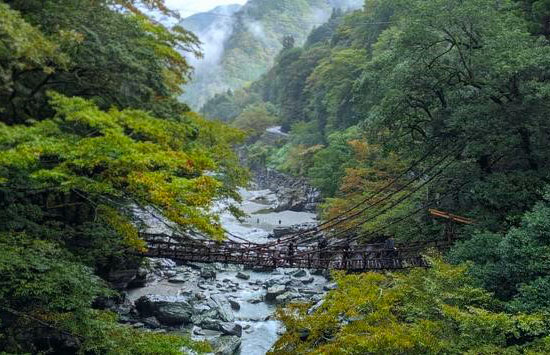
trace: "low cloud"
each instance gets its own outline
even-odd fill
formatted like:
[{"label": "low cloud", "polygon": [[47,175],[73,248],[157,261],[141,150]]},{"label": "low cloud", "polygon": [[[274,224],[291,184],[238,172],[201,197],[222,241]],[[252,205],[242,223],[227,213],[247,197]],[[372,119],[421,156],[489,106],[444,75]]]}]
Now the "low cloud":
[{"label": "low cloud", "polygon": [[179,11],[182,17],[187,17],[197,13],[206,12],[211,10],[218,6],[225,5],[237,4],[244,5],[248,0],[166,0],[166,4],[170,9]]}]

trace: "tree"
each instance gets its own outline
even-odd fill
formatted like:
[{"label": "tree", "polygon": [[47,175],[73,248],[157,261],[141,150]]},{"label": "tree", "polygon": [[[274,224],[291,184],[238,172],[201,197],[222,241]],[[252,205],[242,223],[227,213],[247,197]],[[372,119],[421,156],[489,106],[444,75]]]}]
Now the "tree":
[{"label": "tree", "polygon": [[265,104],[255,104],[247,107],[232,123],[233,126],[246,131],[249,135],[250,140],[255,141],[264,133],[267,128],[275,125],[277,120],[276,116],[274,115],[273,108]]},{"label": "tree", "polygon": [[308,176],[314,185],[318,188],[327,196],[334,196],[338,188],[345,173],[345,168],[350,165],[353,155],[353,149],[348,145],[348,141],[357,137],[358,133],[356,129],[351,128],[343,132],[336,132],[331,134],[328,139],[329,142],[328,147],[317,152],[313,158],[313,165],[308,172]]},{"label": "tree", "polygon": [[511,229],[504,234],[493,233],[486,231],[481,231],[477,233],[469,240],[458,244],[453,250],[450,256],[452,261],[472,261],[476,265],[472,270],[472,275],[481,281],[485,287],[496,294],[501,299],[509,302],[509,308],[514,311],[521,311],[532,312],[538,310],[549,310],[550,306],[546,293],[549,289],[550,265],[546,259],[550,244],[550,192],[547,187],[543,200],[537,203],[534,208],[523,216],[520,226]]},{"label": "tree", "polygon": [[[543,124],[548,101],[543,98],[548,84],[544,77],[547,70],[542,60],[549,48],[529,35],[525,21],[507,8],[495,6],[493,1],[409,2],[401,7],[395,17],[397,24],[385,31],[376,45],[373,59],[366,69],[362,87],[358,92],[364,96],[364,109],[369,111],[369,129],[393,132],[390,145],[405,157],[420,156],[439,142],[446,148],[451,140],[463,147],[462,154],[457,157],[459,168],[446,175],[457,184],[467,183],[470,189],[451,205],[454,211],[474,213],[496,230],[503,227],[509,221],[516,221],[538,198],[548,167],[545,160],[540,158],[549,154],[546,144],[540,144],[549,138]],[[438,148],[438,155],[446,154],[449,150]]]},{"label": "tree", "polygon": [[286,35],[285,37],[284,35],[282,42],[283,46],[283,50],[286,50],[291,49],[294,47],[295,43],[295,38],[291,35]]},{"label": "tree", "polygon": [[468,276],[468,266],[451,266],[434,258],[430,269],[417,269],[410,272],[389,274],[367,273],[352,275],[334,274],[338,289],[329,292],[321,306],[314,312],[307,312],[309,305],[295,304],[277,311],[278,318],[283,321],[287,331],[276,343],[270,354],[333,354],[343,351],[353,354],[378,353],[422,354],[436,354],[440,353],[457,354],[469,353],[488,354],[504,353],[508,354],[539,353],[548,352],[550,325],[543,314],[511,314],[503,312],[488,292],[475,286],[475,282]]},{"label": "tree", "polygon": [[[347,142],[353,153],[340,183],[339,188],[334,197],[327,199],[323,206],[323,219],[331,220],[367,199],[374,208],[368,208],[363,213],[359,213],[334,227],[337,230],[346,230],[355,226],[360,226],[357,231],[366,235],[371,239],[385,239],[389,236],[397,236],[397,238],[410,240],[423,235],[416,229],[422,229],[422,224],[410,219],[405,227],[399,224],[389,227],[392,221],[404,216],[418,208],[420,195],[426,191],[422,190],[412,198],[396,206],[386,213],[380,215],[380,212],[407,195],[411,193],[412,187],[405,188],[411,176],[398,178],[408,166],[393,152],[384,151],[380,145],[372,144],[363,139],[355,139]],[[384,231],[371,234],[381,229]],[[390,184],[396,179],[396,184]],[[358,212],[357,208],[354,212]]]},{"label": "tree", "polygon": [[[198,40],[195,36],[179,27],[168,29],[140,15],[126,16],[112,9],[109,1],[68,1],[64,0],[32,1],[12,1],[12,9],[20,11],[21,16],[3,5],[8,17],[3,16],[2,25],[7,36],[4,40],[10,47],[19,42],[10,36],[32,37],[34,51],[45,49],[44,58],[33,56],[38,59],[31,65],[10,67],[4,70],[7,86],[0,95],[0,102],[5,108],[0,117],[7,123],[22,123],[29,119],[42,119],[51,115],[52,109],[48,106],[46,92],[52,89],[68,96],[79,96],[95,100],[104,109],[114,106],[121,108],[133,107],[154,110],[158,114],[163,113],[163,105],[176,105],[174,97],[182,91],[181,86],[189,79],[191,68],[182,53],[200,54],[197,49]],[[44,29],[42,34],[36,38],[36,33],[13,33],[14,22],[8,22],[9,17],[17,18],[19,22],[26,20],[26,29],[32,25]],[[13,48],[6,53],[16,53]],[[189,109],[180,104],[180,109]],[[11,58],[5,58],[9,63]]]},{"label": "tree", "polygon": [[[237,187],[245,185],[247,174],[240,166],[232,146],[244,138],[243,132],[202,118],[177,101],[183,83],[187,81],[191,70],[182,52],[195,52],[196,37],[181,29],[168,29],[147,19],[134,6],[138,1],[15,1],[0,4],[0,128],[0,269],[3,279],[0,283],[0,348],[11,353],[177,354],[184,347],[197,351],[207,351],[205,345],[180,336],[148,333],[119,324],[116,315],[101,309],[98,297],[117,297],[116,292],[106,286],[112,270],[137,270],[143,258],[133,256],[147,247],[138,232],[139,222],[135,207],[152,209],[171,221],[181,234],[194,229],[219,240],[225,235],[212,208],[215,201],[230,197],[239,200]],[[147,0],[139,3],[163,9],[162,0]],[[238,215],[239,211],[232,206],[228,209]]]}]

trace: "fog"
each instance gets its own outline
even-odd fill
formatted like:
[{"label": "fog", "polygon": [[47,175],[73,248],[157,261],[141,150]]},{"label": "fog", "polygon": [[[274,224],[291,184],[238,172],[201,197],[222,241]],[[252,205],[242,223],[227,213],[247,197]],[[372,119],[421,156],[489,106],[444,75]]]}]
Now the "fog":
[{"label": "fog", "polygon": [[[196,34],[202,43],[201,47],[204,56],[201,60],[191,56],[187,57],[191,65],[195,68],[194,79],[186,88],[187,92],[183,98],[197,110],[214,93],[236,88],[230,86],[225,79],[224,72],[221,63],[224,58],[225,45],[234,33],[237,16],[239,20],[240,28],[244,28],[256,40],[264,47],[270,47],[268,37],[273,38],[273,34],[266,35],[267,30],[262,22],[262,18],[249,18],[246,9],[250,6],[260,5],[254,0],[238,0],[234,3],[246,4],[241,6],[237,4],[220,6],[206,13],[199,13],[184,19],[182,25]],[[319,8],[313,8],[309,17],[316,27],[327,21],[331,14],[333,8],[340,8],[344,10],[352,10],[363,7],[364,0],[326,0],[327,5]],[[212,0],[218,2],[222,0]],[[227,4],[228,0],[223,0]]]},{"label": "fog", "polygon": [[[231,6],[220,6],[208,13],[195,15],[183,21],[183,25],[195,33],[199,38],[202,43],[201,48],[205,58],[199,59],[191,56],[189,59],[197,74],[205,69],[212,70],[212,66],[218,65],[222,57],[224,48],[224,44],[233,32],[234,19],[232,15],[241,8],[237,5]],[[210,22],[205,28],[193,28],[195,24],[189,24],[191,20]]]}]

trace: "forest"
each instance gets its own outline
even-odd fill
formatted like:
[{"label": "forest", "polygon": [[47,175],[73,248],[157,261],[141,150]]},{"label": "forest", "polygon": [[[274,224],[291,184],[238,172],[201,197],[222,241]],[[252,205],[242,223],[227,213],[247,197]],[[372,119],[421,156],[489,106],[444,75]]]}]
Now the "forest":
[{"label": "forest", "polygon": [[[305,177],[327,197],[320,211],[325,220],[333,218],[397,178],[399,182],[386,194],[395,200],[410,196],[382,216],[371,210],[336,228],[357,227],[364,240],[381,241],[391,235],[401,241],[425,240],[445,234],[445,223],[436,223],[426,212],[432,207],[474,219],[476,224],[455,227],[457,241],[449,253],[432,255],[435,267],[427,272],[416,271],[408,275],[337,275],[339,287],[315,313],[309,314],[300,305],[278,313],[288,329],[271,353],[289,353],[378,353],[548,353],[548,322],[544,320],[549,309],[550,277],[546,255],[549,247],[550,215],[548,98],[549,76],[550,2],[544,1],[440,0],[432,1],[366,0],[364,10],[347,13],[335,10],[327,23],[313,30],[303,47],[286,46],[279,55],[273,68],[259,80],[244,88],[216,95],[202,109],[202,113],[250,132],[247,149],[251,162]],[[276,123],[291,135],[288,140],[272,145],[256,138],[265,128]],[[410,166],[409,176],[430,182],[418,190],[400,175]]]},{"label": "forest", "polygon": [[136,206],[153,206],[184,228],[195,228],[219,239],[223,234],[215,215],[205,211],[215,200],[236,195],[236,187],[245,184],[246,176],[230,147],[244,137],[240,131],[201,117],[177,100],[192,71],[183,53],[200,54],[197,37],[182,28],[169,29],[153,22],[137,9],[146,6],[168,12],[161,1],[115,1],[15,0],[0,2],[0,197],[0,352],[13,353],[180,354],[182,348],[206,350],[205,345],[180,336],[140,331],[118,323],[117,315],[99,306],[103,300],[118,296],[107,282],[116,280],[118,270],[125,270],[142,261],[131,253],[146,247],[138,235],[132,208]]},{"label": "forest", "polygon": [[[451,226],[432,219],[427,210],[435,208],[468,218],[476,223],[453,226],[454,245],[445,252],[430,250],[425,255],[431,267],[398,272],[348,274],[332,272],[336,287],[313,312],[309,304],[297,303],[278,308],[276,315],[287,329],[269,352],[276,354],[548,354],[550,345],[550,0],[366,0],[363,9],[347,12],[335,9],[326,23],[313,29],[301,47],[287,35],[271,69],[258,80],[213,96],[197,113],[179,99],[194,76],[189,57],[202,57],[200,38],[180,25],[169,28],[147,16],[150,10],[177,17],[161,0],[5,0],[0,2],[0,323],[0,354],[173,354],[210,352],[210,345],[179,334],[145,331],[124,324],[105,304],[122,296],[114,286],[124,270],[134,269],[144,262],[137,254],[148,247],[140,237],[135,209],[153,209],[183,230],[194,230],[221,241],[226,236],[215,204],[223,200],[240,201],[239,188],[246,187],[254,167],[268,167],[292,176],[303,177],[321,192],[324,201],[319,208],[320,221],[331,220],[381,190],[387,200],[387,214],[371,208],[338,225],[335,232],[353,229],[362,242],[381,242],[392,236],[400,243],[445,238]],[[260,139],[266,128],[280,125],[289,138],[273,143]],[[244,216],[235,204],[226,208],[237,218]],[[242,166],[239,154],[246,154],[249,167]]]}]

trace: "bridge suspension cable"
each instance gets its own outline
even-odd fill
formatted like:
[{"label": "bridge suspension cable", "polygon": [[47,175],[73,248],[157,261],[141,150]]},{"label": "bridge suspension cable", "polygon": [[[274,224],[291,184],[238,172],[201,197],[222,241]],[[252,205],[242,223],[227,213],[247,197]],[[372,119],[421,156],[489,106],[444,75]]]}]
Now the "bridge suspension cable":
[{"label": "bridge suspension cable", "polygon": [[417,174],[416,177],[403,186],[373,203],[369,204],[365,207],[352,215],[346,216],[349,213],[364,205],[383,192],[388,189],[403,177],[414,170],[418,165],[429,158],[433,153],[434,149],[427,153],[420,159],[386,185],[344,212],[317,226],[304,231],[299,232],[275,242],[263,244],[264,245],[284,244],[312,234],[314,235],[326,230],[330,229],[355,217],[376,206],[385,201],[390,199],[394,196],[410,186],[425,175],[429,173],[446,160],[453,155],[458,153],[463,149],[463,145],[454,149],[421,173]]},{"label": "bridge suspension cable", "polygon": [[[394,225],[401,223],[411,218],[426,209],[423,205],[404,216],[390,222],[367,234],[359,235],[354,236],[354,237],[339,241],[329,246],[323,248],[319,248],[314,251],[310,251],[297,254],[297,256],[302,256],[321,251],[325,251],[335,247],[341,246],[351,242],[369,237],[374,236],[383,231]],[[449,189],[444,193],[436,199],[432,199],[432,202],[440,201],[444,198],[452,194],[457,194],[465,186],[472,181],[468,181],[453,189]],[[370,221],[365,221],[345,231],[348,232],[361,226],[369,222]]]},{"label": "bridge suspension cable", "polygon": [[[375,236],[382,231],[387,229],[392,226],[400,223],[411,218],[417,214],[425,210],[425,206],[421,206],[410,213],[391,222],[367,234],[362,235],[358,235],[354,237],[339,241],[332,245],[328,246],[324,248],[319,248],[314,251],[297,254],[299,256],[317,252],[321,251],[325,251],[332,248],[336,246],[341,246],[347,243],[355,241],[362,238],[366,238],[371,236]],[[473,180],[463,182],[457,187],[448,189],[441,195],[437,198],[431,200],[431,202],[438,202],[450,195],[455,195],[459,193],[466,185],[470,184]],[[499,158],[492,162],[491,166],[493,166],[501,160],[504,156],[499,157]],[[365,224],[369,221],[364,221],[361,225]],[[358,226],[351,229],[356,229],[359,225]]]}]

